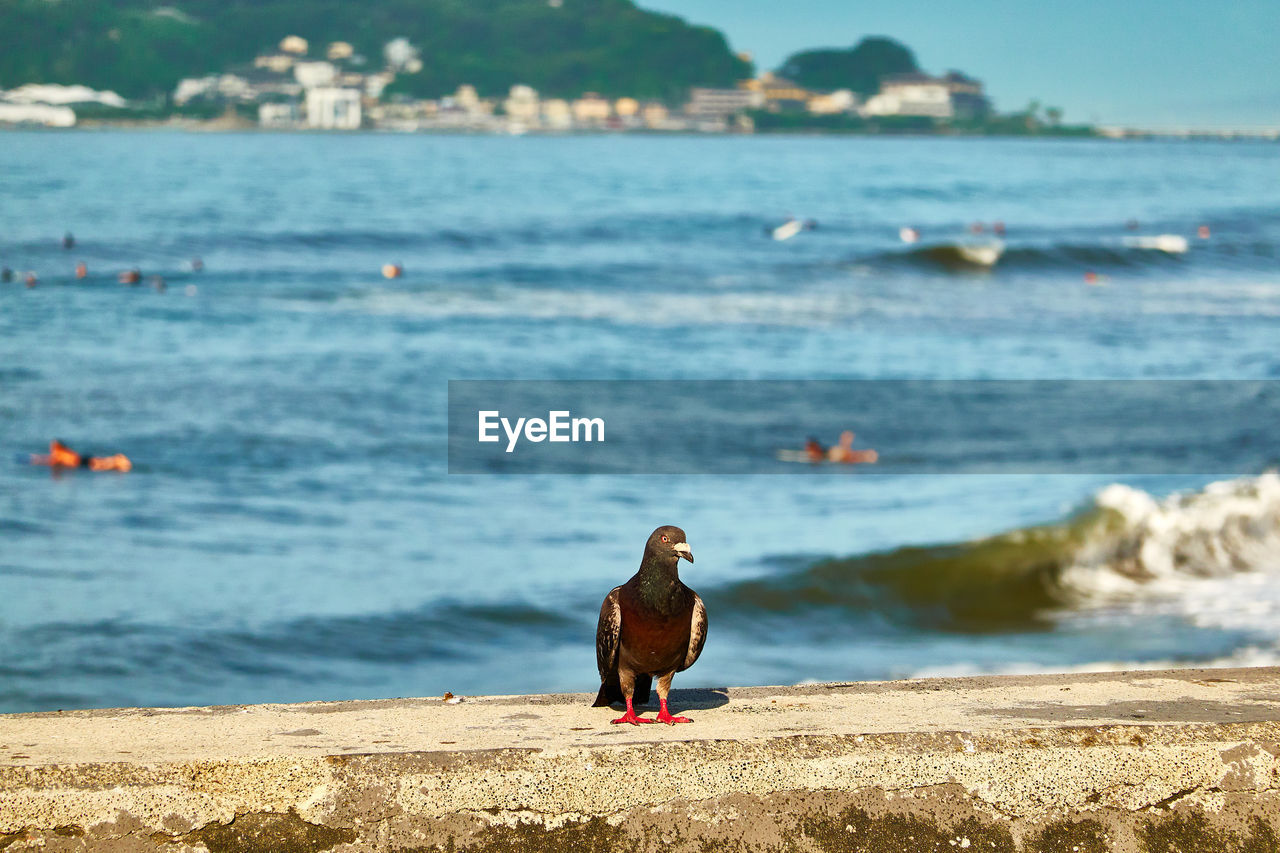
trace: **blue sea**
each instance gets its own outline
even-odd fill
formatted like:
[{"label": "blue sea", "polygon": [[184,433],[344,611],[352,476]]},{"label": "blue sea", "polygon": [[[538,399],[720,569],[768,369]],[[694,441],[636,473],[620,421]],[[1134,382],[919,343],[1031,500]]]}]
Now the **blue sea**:
[{"label": "blue sea", "polygon": [[[949,674],[1280,662],[1280,479],[1265,466],[1218,475],[876,474],[872,467],[805,466],[774,475],[450,475],[446,444],[448,380],[1280,379],[1280,146],[1265,143],[909,138],[223,134],[76,131],[0,133],[0,263],[18,274],[0,287],[0,712],[122,706],[178,706],[379,697],[595,691],[594,625],[602,596],[636,570],[647,534],[661,523],[684,527],[696,559],[681,575],[706,600],[711,628],[703,657],[676,687],[776,684]],[[57,472],[25,462],[56,437],[85,453],[129,455],[132,473]],[[955,263],[948,245],[993,245],[996,220],[1006,228],[994,267]],[[674,448],[702,438],[697,417],[668,436]],[[781,241],[771,232],[793,217],[818,225]],[[117,273],[137,267],[141,285],[120,285]],[[402,278],[383,278],[383,264],[402,264]]]}]

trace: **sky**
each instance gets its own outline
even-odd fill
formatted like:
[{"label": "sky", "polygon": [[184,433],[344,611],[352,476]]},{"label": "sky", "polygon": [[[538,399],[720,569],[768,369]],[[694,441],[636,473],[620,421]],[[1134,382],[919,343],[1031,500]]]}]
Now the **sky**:
[{"label": "sky", "polygon": [[936,74],[955,68],[983,80],[998,110],[1007,111],[1023,107],[1033,99],[1065,110],[1064,120],[1150,128],[1280,128],[1280,0],[965,0],[874,2],[838,0],[636,0],[644,8],[677,14],[694,23],[712,25],[726,34],[734,50],[751,52],[759,70],[775,69],[790,53],[814,47],[849,47],[866,35],[888,35],[912,48],[922,69]]}]

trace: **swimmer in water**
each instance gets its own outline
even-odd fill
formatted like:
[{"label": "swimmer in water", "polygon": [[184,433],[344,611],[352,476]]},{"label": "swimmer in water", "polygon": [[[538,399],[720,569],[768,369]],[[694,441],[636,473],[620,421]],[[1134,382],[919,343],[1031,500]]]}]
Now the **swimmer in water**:
[{"label": "swimmer in water", "polygon": [[826,450],[818,440],[814,437],[810,436],[806,441],[804,450],[810,461],[817,463],[823,461],[826,457]]},{"label": "swimmer in water", "polygon": [[853,432],[847,430],[841,433],[839,444],[829,449],[827,453],[828,460],[832,462],[848,464],[867,463],[875,463],[878,459],[878,453],[874,450],[854,450],[852,446],[855,436]]},{"label": "swimmer in water", "polygon": [[43,465],[54,469],[77,468],[86,468],[93,471],[110,471],[129,472],[132,467],[131,461],[123,454],[118,453],[108,457],[97,457],[79,454],[55,438],[50,443],[49,454],[33,454],[30,458],[31,465]]}]

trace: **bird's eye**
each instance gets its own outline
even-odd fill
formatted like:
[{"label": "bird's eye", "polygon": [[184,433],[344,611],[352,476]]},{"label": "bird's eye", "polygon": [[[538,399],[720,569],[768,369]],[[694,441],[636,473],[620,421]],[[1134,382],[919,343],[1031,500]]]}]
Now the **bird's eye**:
[{"label": "bird's eye", "polygon": [[665,535],[663,536],[662,537],[662,542],[666,543],[669,542],[669,538]]}]

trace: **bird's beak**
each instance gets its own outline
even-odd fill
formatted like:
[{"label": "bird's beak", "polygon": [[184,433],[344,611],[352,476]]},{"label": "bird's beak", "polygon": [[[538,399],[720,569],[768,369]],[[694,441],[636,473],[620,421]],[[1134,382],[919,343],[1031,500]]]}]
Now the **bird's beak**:
[{"label": "bird's beak", "polygon": [[694,559],[689,545],[686,543],[680,542],[682,543],[677,543],[673,546],[678,558],[683,558],[693,563]]}]

